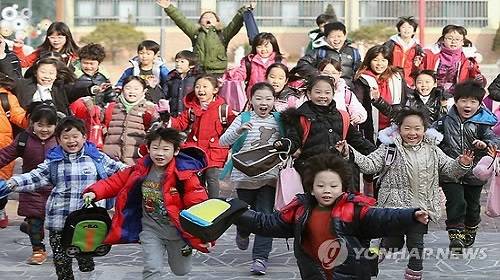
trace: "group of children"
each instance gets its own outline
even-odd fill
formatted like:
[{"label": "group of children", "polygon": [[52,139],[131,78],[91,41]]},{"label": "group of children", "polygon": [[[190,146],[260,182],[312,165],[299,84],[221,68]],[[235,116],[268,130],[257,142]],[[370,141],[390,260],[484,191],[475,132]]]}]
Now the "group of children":
[{"label": "group of children", "polygon": [[[22,42],[16,40],[11,53],[7,47],[5,59],[19,63],[1,64],[0,84],[2,135],[0,142],[0,174],[9,189],[20,192],[18,213],[26,218],[20,229],[29,235],[33,251],[29,264],[43,264],[47,258],[43,227],[47,228],[58,279],[74,279],[71,259],[65,253],[61,241],[65,218],[72,212],[81,208],[85,199],[97,200],[104,206],[106,199],[116,198],[111,230],[105,240],[106,244],[141,243],[144,256],[143,279],[157,279],[161,276],[165,252],[174,275],[186,275],[192,268],[192,248],[206,253],[214,243],[205,243],[182,228],[179,221],[180,211],[207,199],[220,197],[220,179],[229,178],[239,198],[252,208],[237,219],[236,246],[243,251],[249,247],[249,233],[255,233],[250,271],[258,276],[267,273],[273,238],[295,237],[294,252],[303,279],[368,279],[377,273],[376,265],[367,258],[356,259],[355,249],[368,249],[371,239],[383,238],[380,245],[387,253],[401,249],[406,241],[407,250],[417,250],[421,254],[410,258],[404,274],[405,279],[423,279],[422,255],[428,220],[438,223],[442,211],[440,187],[446,197],[446,223],[452,252],[458,254],[474,243],[480,220],[480,193],[487,179],[488,166],[476,164],[482,158],[495,156],[499,141],[490,128],[498,123],[495,115],[482,105],[486,83],[474,58],[475,51],[462,26],[447,25],[433,49],[423,49],[414,38],[418,25],[412,17],[402,17],[396,25],[398,33],[384,44],[371,47],[363,57],[348,39],[345,25],[321,14],[317,20],[319,29],[311,33],[310,48],[294,68],[289,69],[274,34],[263,32],[253,38],[251,51],[234,69],[227,69],[227,44],[243,26],[243,12],[252,6],[243,6],[225,28],[214,12],[203,12],[197,24],[191,22],[167,0],[158,3],[192,42],[193,51],[182,50],[175,55],[175,69],[169,71],[159,56],[160,45],[148,39],[138,44],[137,55],[113,87],[109,76],[100,66],[105,57],[104,47],[91,43],[79,49],[65,23],[55,22],[48,28],[46,41],[30,55],[22,53]],[[279,166],[253,177],[234,167],[227,156],[269,144],[293,158],[295,170],[301,175],[304,192],[279,212],[274,209]],[[220,95],[221,81],[239,81],[246,86],[247,112],[235,112]],[[347,249],[347,258],[333,267],[322,264],[320,245],[332,239],[339,239]],[[82,274],[91,274],[94,269],[92,257],[76,256]],[[12,176],[12,160],[23,157],[23,174]],[[4,210],[7,198],[0,198],[0,227],[6,227],[8,220]],[[370,184],[375,184],[375,198],[360,195],[362,184],[367,195]],[[20,67],[27,68],[24,78],[20,77]],[[24,129],[13,139],[13,131]]]}]

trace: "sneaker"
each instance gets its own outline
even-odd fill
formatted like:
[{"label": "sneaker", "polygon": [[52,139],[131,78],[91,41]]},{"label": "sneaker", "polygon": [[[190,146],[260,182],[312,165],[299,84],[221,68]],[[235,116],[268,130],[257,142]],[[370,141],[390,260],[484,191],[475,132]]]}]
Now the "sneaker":
[{"label": "sneaker", "polygon": [[237,232],[236,239],[236,243],[237,247],[241,250],[247,250],[249,246],[249,237],[243,237],[239,234]]},{"label": "sneaker", "polygon": [[404,278],[406,280],[421,280],[422,278],[422,274],[423,274],[422,270],[418,271],[415,271],[408,268],[407,267],[405,271]]},{"label": "sneaker", "polygon": [[47,259],[47,252],[41,249],[37,250],[34,250],[31,257],[28,262],[28,264],[33,265],[40,265],[44,263]]},{"label": "sneaker", "polygon": [[254,259],[250,272],[256,275],[264,275],[266,274],[267,266],[267,260],[261,259]]},{"label": "sneaker", "polygon": [[8,217],[5,211],[6,210],[0,210],[0,228],[6,228],[8,225]]},{"label": "sneaker", "polygon": [[464,231],[459,229],[452,229],[448,231],[449,238],[450,242],[449,247],[451,253],[454,254],[462,254],[465,246],[465,238]]},{"label": "sneaker", "polygon": [[477,225],[473,227],[466,226],[464,232],[464,236],[465,236],[464,240],[464,244],[465,248],[471,247],[474,243],[475,242],[476,234],[478,229],[478,225]]}]

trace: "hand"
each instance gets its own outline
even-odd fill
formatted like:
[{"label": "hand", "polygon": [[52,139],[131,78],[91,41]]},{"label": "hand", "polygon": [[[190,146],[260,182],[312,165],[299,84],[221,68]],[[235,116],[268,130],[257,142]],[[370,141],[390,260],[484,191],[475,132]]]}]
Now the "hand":
[{"label": "hand", "polygon": [[354,114],[350,116],[350,122],[354,125],[360,124],[361,122],[361,116],[357,115],[358,114]]},{"label": "hand", "polygon": [[151,75],[146,78],[146,82],[149,86],[150,88],[154,88],[158,85],[159,81],[155,76]]},{"label": "hand", "polygon": [[418,67],[420,66],[423,60],[423,56],[418,55],[414,57],[414,61],[413,61],[415,66]]},{"label": "hand", "polygon": [[484,83],[484,76],[480,74],[479,74],[475,76],[474,79],[476,81],[480,83]]},{"label": "hand", "polygon": [[473,141],[472,144],[476,148],[481,150],[487,148],[487,144],[484,142],[480,140],[477,139]]},{"label": "hand", "polygon": [[242,134],[246,131],[251,130],[253,126],[250,122],[247,122],[245,123],[238,128],[236,132],[241,135]]},{"label": "hand", "polygon": [[257,4],[257,3],[256,1],[252,1],[248,3],[244,6],[247,8],[251,9],[255,9],[255,8]]},{"label": "hand", "polygon": [[97,93],[102,93],[109,89],[112,85],[111,83],[103,83],[99,85],[97,89]]},{"label": "hand", "polygon": [[494,160],[496,157],[497,153],[497,149],[495,145],[488,145],[487,151],[487,155],[493,158]]},{"label": "hand", "polygon": [[349,147],[346,141],[347,140],[341,140],[343,141],[338,141],[335,146],[335,147],[340,154],[344,157],[347,157],[349,154]]},{"label": "hand", "polygon": [[91,192],[88,192],[83,194],[83,199],[85,203],[89,203],[95,199],[96,197],[95,193]]},{"label": "hand", "polygon": [[371,88],[370,91],[370,95],[371,99],[376,100],[378,100],[380,97],[380,91],[379,93],[378,89],[374,88]]},{"label": "hand", "polygon": [[94,98],[84,98],[83,100],[84,104],[86,107],[88,112],[91,113],[92,113],[94,109],[94,104],[95,106],[93,99]]},{"label": "hand", "polygon": [[281,138],[283,139],[276,140],[273,144],[274,148],[279,151],[287,151],[290,147],[290,140],[286,138]]},{"label": "hand", "polygon": [[474,153],[472,150],[468,150],[466,149],[459,157],[459,162],[464,166],[468,166],[472,165],[474,158]]},{"label": "hand", "polygon": [[429,220],[429,217],[427,212],[422,210],[419,210],[414,213],[415,219],[419,222],[423,224],[428,224]]},{"label": "hand", "polygon": [[171,0],[157,0],[156,3],[163,8],[166,8],[170,6],[171,4]]},{"label": "hand", "polygon": [[13,47],[20,48],[22,48],[24,45],[24,41],[22,40],[16,40],[18,39],[14,40],[14,42]]}]

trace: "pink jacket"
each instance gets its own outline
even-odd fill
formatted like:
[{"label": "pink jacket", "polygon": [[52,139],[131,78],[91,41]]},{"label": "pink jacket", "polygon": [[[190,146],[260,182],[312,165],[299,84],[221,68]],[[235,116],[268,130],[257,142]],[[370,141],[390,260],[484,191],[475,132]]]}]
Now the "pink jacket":
[{"label": "pink jacket", "polygon": [[489,194],[487,199],[486,210],[486,214],[491,217],[500,217],[500,180],[499,159],[498,155],[494,160],[491,156],[484,156],[473,169],[473,174],[481,180],[485,181],[491,178]]},{"label": "pink jacket", "polygon": [[347,85],[344,79],[340,78],[336,83],[335,88],[334,100],[336,104],[336,108],[339,110],[343,110],[348,112],[351,117],[355,116],[359,116],[360,120],[360,123],[364,123],[367,118],[367,114],[366,110],[362,105],[355,95]]},{"label": "pink jacket", "polygon": [[[253,85],[259,82],[265,81],[265,74],[268,67],[276,61],[276,54],[274,51],[265,63],[259,55],[250,54],[242,59],[239,66],[232,69],[226,71],[224,75],[224,80],[239,81],[244,81],[247,79],[247,75],[246,60],[248,59],[251,63],[250,65],[251,73],[246,92],[249,97],[250,91]],[[282,58],[281,63],[286,64],[286,60]]]}]

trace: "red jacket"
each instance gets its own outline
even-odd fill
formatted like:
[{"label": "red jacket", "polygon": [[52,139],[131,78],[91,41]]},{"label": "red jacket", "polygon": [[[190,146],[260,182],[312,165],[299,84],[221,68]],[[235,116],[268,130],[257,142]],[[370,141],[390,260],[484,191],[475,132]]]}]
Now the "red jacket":
[{"label": "red jacket", "polygon": [[229,148],[219,145],[219,139],[231,122],[234,120],[235,116],[231,109],[228,106],[227,119],[228,117],[227,125],[223,126],[219,115],[220,111],[219,107],[225,103],[224,99],[217,96],[215,100],[209,104],[207,110],[202,110],[200,103],[194,93],[191,93],[186,96],[185,101],[186,109],[177,117],[171,117],[171,126],[179,130],[184,131],[188,129],[190,125],[190,110],[194,115],[194,121],[191,125],[191,131],[188,135],[185,145],[192,146],[196,146],[204,150],[208,157],[208,164],[207,168],[216,167],[223,167],[228,155]]},{"label": "red jacket", "polygon": [[410,75],[418,69],[414,63],[414,59],[418,54],[423,52],[422,48],[419,44],[415,42],[412,47],[405,52],[399,41],[398,35],[393,35],[392,38],[383,45],[387,46],[391,50],[392,58],[392,65],[398,67],[402,68],[404,72],[404,78],[406,82],[409,87],[414,87],[414,79]]},{"label": "red jacket", "polygon": [[[142,230],[142,194],[141,190],[142,184],[148,173],[152,164],[151,158],[147,155],[139,160],[136,164],[88,187],[84,192],[92,192],[96,194],[96,200],[116,197],[115,212],[113,216],[111,229],[104,242],[108,244],[134,243],[139,241],[139,234]],[[164,204],[170,219],[179,232],[183,239],[196,249],[203,252],[208,252],[205,247],[200,246],[203,242],[183,230],[180,224],[179,215],[182,210],[208,199],[207,192],[200,182],[196,174],[200,170],[206,166],[206,157],[203,151],[195,147],[191,147],[182,150],[167,166],[165,170],[166,176],[162,187]],[[184,187],[181,195],[177,188],[179,180]]]}]

